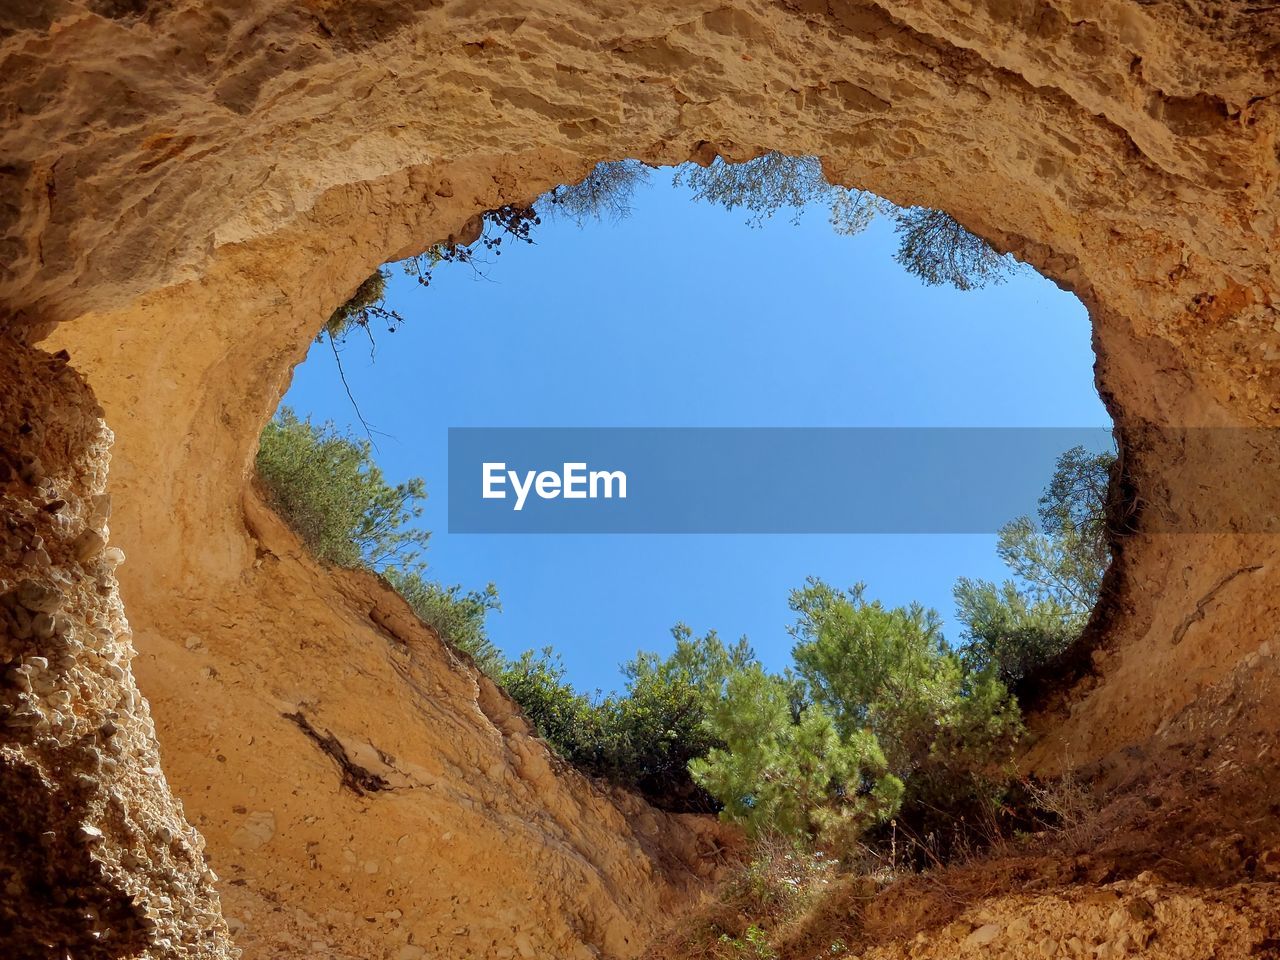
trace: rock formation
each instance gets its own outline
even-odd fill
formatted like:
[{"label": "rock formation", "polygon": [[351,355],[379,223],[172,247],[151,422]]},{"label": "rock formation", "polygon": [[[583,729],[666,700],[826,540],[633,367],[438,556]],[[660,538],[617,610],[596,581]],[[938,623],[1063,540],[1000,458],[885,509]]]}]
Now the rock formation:
[{"label": "rock formation", "polygon": [[[831,179],[943,210],[1079,294],[1093,317],[1098,383],[1121,434],[1129,524],[1080,668],[1059,706],[1043,716],[1032,764],[1049,771],[1065,753],[1109,762],[1119,778],[1148,763],[1160,725],[1228,682],[1239,662],[1273,636],[1279,605],[1274,541],[1261,532],[1279,458],[1270,428],[1280,413],[1276,211],[1280,12],[1245,0],[691,0],[626,3],[363,0],[20,0],[0,8],[0,370],[4,686],[0,692],[1,935],[21,957],[53,942],[79,956],[231,955],[218,899],[249,956],[627,956],[696,885],[699,857],[716,839],[699,826],[639,809],[556,767],[506,701],[370,578],[319,571],[257,502],[247,478],[257,435],[322,321],[380,263],[456,233],[475,213],[580,177],[595,161],[629,156],[653,163],[747,158],[766,148],[821,156]],[[1147,424],[1252,429],[1230,456],[1208,463],[1185,437]],[[1194,739],[1211,756],[1222,733],[1205,724]],[[216,882],[175,795],[206,839]],[[107,435],[97,403],[116,438],[107,482]]]}]

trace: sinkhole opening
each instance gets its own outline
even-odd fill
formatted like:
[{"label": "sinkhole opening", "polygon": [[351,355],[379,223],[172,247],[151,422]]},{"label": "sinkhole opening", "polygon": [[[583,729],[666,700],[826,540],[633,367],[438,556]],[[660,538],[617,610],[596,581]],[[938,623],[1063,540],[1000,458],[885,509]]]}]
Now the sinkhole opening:
[{"label": "sinkhole opening", "polygon": [[[552,748],[585,773],[633,790],[663,809],[721,814],[757,836],[781,835],[836,852],[887,841],[921,861],[969,848],[974,825],[1025,828],[1033,804],[1012,804],[1026,707],[1086,626],[1110,558],[1105,515],[1114,460],[1110,419],[1094,388],[1089,319],[1081,302],[936,210],[899,208],[870,193],[829,185],[816,158],[767,154],[747,163],[653,169],[633,161],[602,163],[583,181],[475,218],[449,240],[410,260],[385,265],[328,319],[262,439],[256,468],[263,493],[323,562],[380,571],[425,621],[508,691]],[[598,494],[588,460],[613,454],[628,461],[622,487]],[[567,459],[577,443],[586,469],[576,499]]]}]

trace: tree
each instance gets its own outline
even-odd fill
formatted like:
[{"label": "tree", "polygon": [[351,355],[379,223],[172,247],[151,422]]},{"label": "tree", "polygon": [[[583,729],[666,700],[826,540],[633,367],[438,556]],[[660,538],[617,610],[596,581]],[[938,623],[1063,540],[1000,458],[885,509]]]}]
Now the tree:
[{"label": "tree", "polygon": [[1001,254],[946,213],[925,208],[899,208],[869,192],[830,185],[817,157],[792,157],[774,151],[742,163],[729,163],[719,158],[705,168],[690,164],[677,168],[674,182],[691,187],[695,198],[731,209],[743,208],[751,213],[748,223],[758,226],[786,207],[794,211],[795,220],[810,203],[828,206],[830,222],[838,234],[851,235],[861,232],[879,215],[891,219],[900,238],[895,260],[928,285],[948,283],[963,291],[1002,281],[1017,265],[1010,257]]},{"label": "tree", "polygon": [[331,423],[315,427],[310,420],[301,420],[286,406],[264,427],[256,460],[257,473],[269,504],[291,525],[318,559],[341,566],[381,570],[393,565],[413,570],[430,534],[412,525],[422,512],[418,502],[426,498],[425,483],[418,477],[396,485],[389,484],[371,456],[371,444],[338,433]]},{"label": "tree", "polygon": [[950,284],[960,290],[965,291],[1001,282],[1016,265],[1011,258],[998,252],[983,239],[965,229],[959,222],[944,212],[925,208],[914,207],[898,210],[894,216],[895,228],[899,235],[899,248],[894,258],[897,262],[928,285]]},{"label": "tree", "polygon": [[841,735],[832,716],[819,704],[810,704],[796,718],[792,713],[792,701],[786,680],[765,672],[757,663],[729,677],[724,696],[712,704],[707,724],[725,744],[690,762],[692,777],[723,805],[722,817],[742,824],[753,836],[773,830],[792,837],[823,838],[848,829],[856,832],[896,811],[903,785],[887,771],[884,758],[873,736],[864,731]]},{"label": "tree", "polygon": [[908,698],[937,672],[938,663],[946,654],[938,614],[916,603],[906,608],[891,608],[865,598],[865,585],[858,584],[844,593],[812,577],[803,588],[793,591],[789,604],[799,618],[790,631],[796,642],[791,652],[798,672],[816,701],[830,709],[843,730],[849,732],[877,724],[876,709],[884,710],[886,701]]},{"label": "tree", "polygon": [[713,800],[692,780],[688,764],[721,743],[707,724],[708,711],[722,698],[729,679],[756,660],[745,638],[728,646],[713,631],[697,639],[683,623],[671,630],[676,642],[673,652],[667,656],[642,652],[621,668],[627,681],[624,695],[609,698],[601,705],[610,769],[599,771],[613,781],[635,788],[660,808],[687,811],[709,811],[715,808]]},{"label": "tree", "polygon": [[796,669],[815,702],[829,712],[842,736],[872,735],[879,746],[888,772],[902,781],[900,822],[911,824],[920,836],[958,831],[962,822],[999,798],[1012,778],[1012,758],[1023,733],[1018,707],[994,673],[970,670],[944,643],[937,613],[916,604],[893,609],[866,599],[862,584],[842,593],[813,578],[792,594],[791,606],[799,615],[793,631]]},{"label": "tree", "polygon": [[1071,644],[1083,628],[1087,615],[1050,599],[1037,600],[1011,579],[999,585],[989,581],[962,578],[957,581],[954,591],[958,620],[966,626],[961,652],[965,660],[975,670],[992,669],[1004,683],[1013,686],[1038,667],[1051,661]]},{"label": "tree", "polygon": [[1039,530],[1029,517],[1020,517],[1000,528],[997,552],[1015,576],[998,586],[988,581],[961,578],[954,589],[959,618],[966,626],[962,655],[976,668],[991,667],[1007,684],[1015,684],[1065,651],[1082,631],[1097,600],[1109,558],[1105,518],[1109,479],[1116,458],[1110,452],[1094,453],[1077,446],[1060,455],[1052,478],[1038,505]]},{"label": "tree", "polygon": [[795,674],[771,675],[755,662],[729,675],[722,694],[707,709],[707,728],[720,742],[689,766],[695,780],[723,804],[723,816],[743,823],[754,834],[770,828],[845,849],[867,829],[897,813],[925,832],[939,830],[938,815],[953,832],[967,815],[998,798],[1011,778],[1013,753],[1023,731],[1016,704],[992,673],[973,673],[945,646],[937,614],[917,604],[895,609],[867,599],[862,584],[843,592],[812,578],[792,595]]},{"label": "tree", "polygon": [[827,205],[832,226],[839,234],[852,235],[866,228],[877,213],[892,209],[890,204],[867,192],[834,186],[827,181],[817,158],[810,156],[795,157],[776,152],[771,152],[742,163],[730,163],[719,158],[705,168],[690,163],[677,168],[673,182],[692,188],[694,199],[720,205],[731,211],[740,207],[750,212],[749,224],[758,226],[784,208],[790,208],[796,220],[809,204]]}]

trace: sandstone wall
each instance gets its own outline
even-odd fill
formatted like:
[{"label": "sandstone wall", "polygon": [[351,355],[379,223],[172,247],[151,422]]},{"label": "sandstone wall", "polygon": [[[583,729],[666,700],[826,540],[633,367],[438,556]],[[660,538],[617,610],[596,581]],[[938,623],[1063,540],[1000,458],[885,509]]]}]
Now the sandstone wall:
[{"label": "sandstone wall", "polygon": [[[1277,69],[1280,17],[1265,5],[1223,0],[1198,5],[1124,0],[880,0],[442,3],[33,0],[0,10],[0,177],[0,322],[15,338],[67,347],[115,429],[113,540],[129,553],[120,580],[142,656],[137,663],[175,788],[210,839],[210,857],[243,869],[221,888],[255,952],[275,930],[357,952],[452,934],[449,951],[485,955],[500,915],[561,950],[572,941],[622,955],[653,921],[651,911],[688,891],[679,868],[643,881],[645,831],[617,833],[613,803],[556,774],[548,795],[521,777],[523,741],[485,710],[481,685],[427,637],[396,645],[368,621],[386,594],[314,571],[263,519],[245,489],[255,439],[323,318],[378,264],[448,236],[479,210],[528,198],[604,159],[630,156],[657,163],[746,157],[768,148],[821,155],[832,178],[905,202],[941,207],[1081,295],[1093,315],[1098,384],[1120,427],[1139,531],[1122,545],[1090,669],[1043,730],[1034,763],[1051,769],[1069,748],[1076,757],[1133,756],[1158,726],[1275,631],[1277,584],[1273,541],[1245,530],[1174,537],[1156,532],[1151,503],[1185,517],[1273,489],[1277,452],[1268,439],[1207,473],[1177,442],[1140,431],[1143,421],[1252,428],[1277,418]],[[394,755],[379,777],[432,761],[447,791],[475,804],[475,848],[449,854],[429,831],[419,847],[461,878],[389,882],[394,896],[426,903],[420,932],[363,917],[376,891],[356,865],[395,863],[384,819],[420,828],[467,803],[414,804],[420,789],[357,797],[337,785],[334,764],[286,713],[300,714],[353,750]],[[476,852],[518,835],[509,859],[557,876],[541,902],[494,891]],[[463,910],[437,887],[453,881],[488,920],[457,935],[448,926]],[[380,713],[387,682],[416,720]],[[319,869],[302,874],[308,843],[317,843]]]}]

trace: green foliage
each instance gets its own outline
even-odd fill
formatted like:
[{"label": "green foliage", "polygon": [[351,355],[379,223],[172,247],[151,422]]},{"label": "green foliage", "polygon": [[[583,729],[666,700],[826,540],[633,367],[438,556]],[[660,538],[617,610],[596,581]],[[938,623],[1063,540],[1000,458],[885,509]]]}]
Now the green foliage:
[{"label": "green foliage", "polygon": [[999,282],[1017,266],[1014,260],[1003,255],[944,212],[925,208],[900,208],[868,192],[830,185],[817,157],[795,157],[772,152],[742,163],[729,163],[720,158],[704,168],[689,163],[677,169],[674,182],[691,187],[695,198],[731,209],[743,208],[751,214],[748,222],[757,226],[787,207],[793,211],[796,219],[809,203],[828,206],[830,222],[838,234],[851,235],[861,232],[879,215],[890,217],[900,238],[895,260],[928,285],[950,284],[963,291]]},{"label": "green foliage", "polygon": [[820,204],[828,207],[830,222],[838,234],[852,235],[866,228],[877,213],[891,209],[891,205],[870,193],[834,186],[827,181],[818,158],[809,156],[795,157],[776,152],[770,152],[746,162],[729,163],[719,158],[705,168],[690,163],[677,168],[673,182],[691,188],[695,199],[719,205],[731,211],[742,207],[750,213],[749,223],[758,226],[786,207],[793,211],[793,218],[798,218],[808,204]]},{"label": "green foliage", "polygon": [[481,669],[491,677],[499,676],[506,663],[501,652],[487,636],[486,619],[489,612],[501,610],[497,589],[492,582],[482,591],[464,591],[461,585],[446,586],[426,579],[418,572],[389,569],[384,573],[391,584],[409,604],[417,616],[442,638],[471,655]]},{"label": "green foliage", "polygon": [[338,433],[331,423],[320,426],[301,420],[286,406],[266,425],[261,436],[256,467],[269,503],[303,539],[317,558],[343,567],[364,566],[379,570],[392,565],[413,568],[430,535],[410,524],[422,514],[418,502],[426,497],[424,482],[417,478],[392,486],[371,458],[371,444]]},{"label": "green foliage", "polygon": [[772,830],[794,837],[825,837],[851,828],[855,832],[894,813],[901,796],[902,782],[888,773],[885,761],[873,735],[863,730],[841,735],[831,715],[819,704],[811,704],[793,717],[791,693],[786,679],[768,674],[756,663],[730,677],[723,697],[709,710],[708,725],[725,744],[689,764],[694,779],[723,804],[723,817],[741,823],[753,836]]},{"label": "green foliage", "polygon": [[385,322],[392,333],[404,319],[399,313],[387,307],[385,302],[388,274],[381,267],[362,282],[350,298],[335,310],[326,322],[324,329],[317,340],[323,339],[326,334],[334,342],[341,342],[352,329],[359,328],[367,331],[373,321]]},{"label": "green foliage", "polygon": [[719,742],[705,724],[709,707],[721,699],[727,679],[754,661],[754,654],[744,639],[728,646],[713,632],[696,639],[687,626],[677,625],[672,632],[676,642],[674,651],[667,657],[642,652],[622,668],[627,680],[624,695],[609,698],[602,705],[603,720],[608,739],[608,766],[596,771],[611,780],[638,789],[659,806],[669,809],[708,811],[715,808],[710,798],[694,783],[689,771],[689,762],[704,755]]},{"label": "green foliage", "polygon": [[1040,529],[1027,517],[1018,518],[1000,529],[997,551],[1016,577],[998,586],[988,581],[962,578],[954,588],[959,618],[967,627],[962,648],[966,661],[975,669],[991,668],[1007,684],[1014,684],[1060,656],[1080,634],[1096,601],[1110,556],[1105,534],[1105,515],[1109,476],[1116,460],[1111,453],[1093,454],[1079,446],[1065,452],[1057,461],[1053,477],[1039,504]]},{"label": "green foliage", "polygon": [[719,942],[729,950],[732,957],[737,958],[754,958],[754,960],[774,960],[778,955],[770,943],[767,932],[756,924],[750,924],[740,937],[732,937],[727,934],[721,935]]},{"label": "green foliage", "polygon": [[898,210],[894,216],[895,228],[899,235],[899,248],[894,258],[897,262],[928,285],[949,284],[963,291],[1001,282],[1014,266],[1014,261],[1006,255],[1001,255],[983,239],[970,232],[951,216],[941,211],[916,207]]},{"label": "green foliage", "polygon": [[829,711],[843,736],[871,735],[881,750],[887,772],[901,781],[902,819],[926,829],[937,828],[935,812],[945,812],[944,820],[959,820],[982,805],[996,802],[1012,776],[1012,757],[1023,732],[1019,711],[1003,684],[991,672],[973,673],[944,645],[937,614],[916,604],[896,609],[866,599],[862,584],[842,593],[812,578],[805,587],[793,593],[791,603],[799,618],[793,630],[795,667],[817,704]]},{"label": "green foliage", "polygon": [[396,486],[389,485],[371,457],[370,443],[341,435],[329,423],[319,427],[301,419],[284,407],[262,432],[257,462],[258,475],[271,506],[291,525],[318,559],[346,567],[366,566],[380,571],[409,604],[419,618],[449,642],[471,654],[483,670],[496,677],[506,662],[486,634],[486,615],[500,608],[496,587],[491,583],[482,591],[465,591],[457,585],[447,587],[424,578],[419,558],[430,534],[411,525],[422,513],[416,503],[426,496],[423,480],[415,478]]},{"label": "green foliage", "polygon": [[632,160],[601,162],[578,184],[557,186],[537,201],[537,206],[548,214],[564,216],[583,226],[591,220],[611,219],[620,220],[630,216],[632,210],[631,201],[637,187],[649,180],[649,169],[642,163]]},{"label": "green foliage", "polygon": [[909,696],[931,681],[946,653],[938,614],[915,603],[906,608],[887,608],[878,601],[869,602],[864,599],[865,586],[858,584],[845,594],[812,577],[803,588],[793,592],[789,604],[799,617],[790,631],[796,642],[792,652],[798,673],[809,686],[815,700],[832,710],[843,731],[850,732],[876,722],[876,708],[889,699]]},{"label": "green foliage", "polygon": [[1064,651],[1075,639],[1084,625],[1086,615],[1052,600],[1033,599],[1012,580],[998,585],[989,581],[960,578],[954,590],[958,619],[966,626],[962,655],[975,670],[991,669],[1007,684],[1014,684]]},{"label": "green foliage", "polygon": [[702,756],[719,742],[707,729],[705,721],[709,707],[721,698],[727,678],[755,658],[745,641],[726,646],[713,632],[696,639],[687,627],[678,626],[672,631],[677,643],[669,657],[643,652],[622,668],[627,680],[624,692],[595,700],[578,693],[565,677],[564,664],[551,648],[523,654],[521,658],[491,673],[521,707],[542,736],[565,758],[589,774],[638,791],[660,808],[684,811],[710,811],[715,804],[694,782],[689,771],[689,761]]},{"label": "green foliage", "polygon": [[495,678],[522,708],[526,716],[544,739],[565,759],[592,774],[605,762],[605,735],[601,728],[601,711],[589,698],[577,692],[565,678],[565,668],[559,655],[549,646],[538,652],[527,651],[516,660],[506,664]]}]

